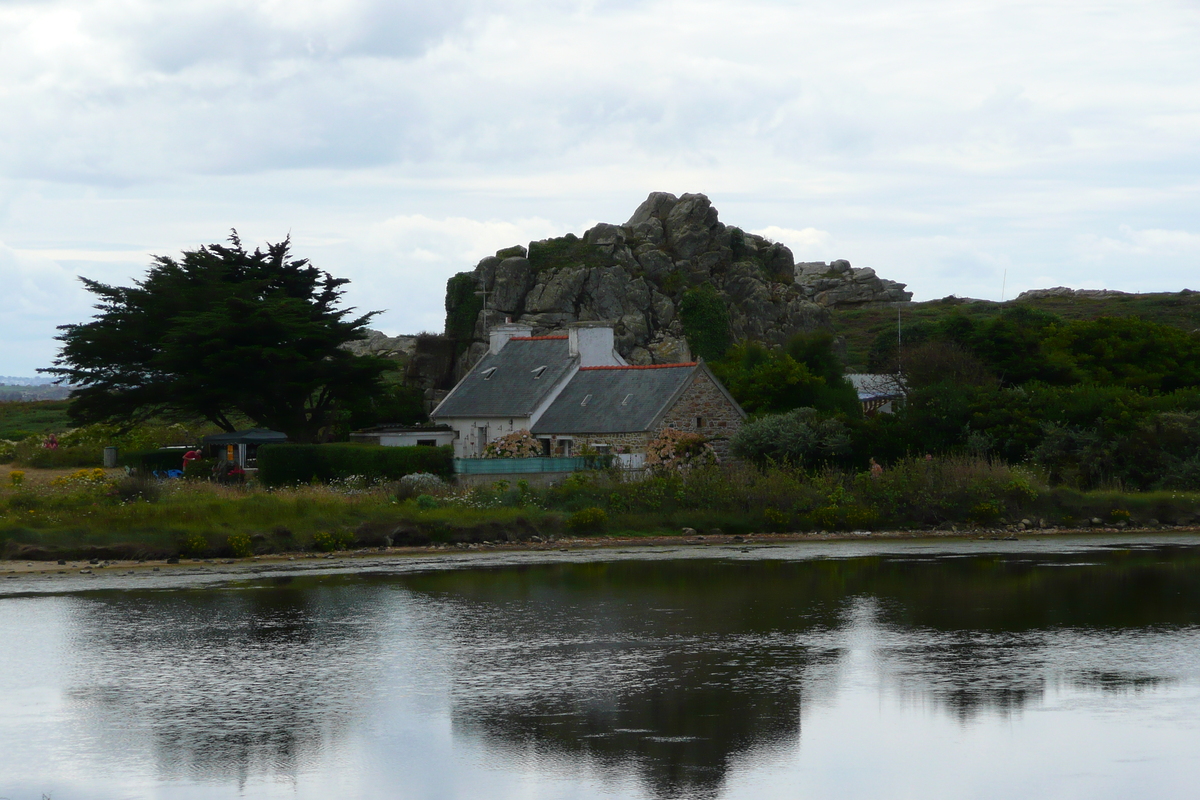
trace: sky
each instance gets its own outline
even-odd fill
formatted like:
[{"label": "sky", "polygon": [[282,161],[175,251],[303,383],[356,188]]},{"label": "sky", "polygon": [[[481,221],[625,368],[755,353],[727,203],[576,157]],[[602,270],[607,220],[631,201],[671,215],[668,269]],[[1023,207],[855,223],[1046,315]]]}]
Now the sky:
[{"label": "sky", "polygon": [[908,285],[918,301],[954,295],[996,299],[1051,285],[1150,292],[1200,287],[1200,0],[1005,2],[982,0],[843,0],[837,3],[770,0],[169,0],[0,0],[0,375],[31,375],[56,357],[55,326],[89,320],[93,303],[77,276],[126,285],[144,275],[151,259],[225,239],[234,227],[248,245],[292,237],[295,254],[350,282],[345,301],[363,311],[381,311],[372,326],[394,335],[443,328],[445,280],[499,248],[625,220],[650,191],[705,192],[726,222],[786,243],[801,262],[844,258]]}]

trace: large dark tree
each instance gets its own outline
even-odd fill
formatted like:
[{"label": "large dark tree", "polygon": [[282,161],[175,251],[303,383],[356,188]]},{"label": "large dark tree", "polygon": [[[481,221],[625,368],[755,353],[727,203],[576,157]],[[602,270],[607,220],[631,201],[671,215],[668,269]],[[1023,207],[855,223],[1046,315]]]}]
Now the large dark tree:
[{"label": "large dark tree", "polygon": [[390,367],[384,359],[354,356],[339,346],[364,337],[364,326],[376,312],[352,318],[353,309],[337,307],[346,281],[290,256],[290,239],[248,253],[234,230],[228,246],[214,244],[183,252],[181,260],[157,255],[146,277],[130,287],[109,286],[83,277],[86,288],[100,298],[95,319],[84,324],[61,326],[62,352],[49,372],[80,388],[72,393],[71,415],[79,422],[130,421],[157,414],[202,417],[229,431],[239,416],[286,434],[295,441],[313,441],[333,419],[339,405],[353,404],[380,389],[380,374]]}]

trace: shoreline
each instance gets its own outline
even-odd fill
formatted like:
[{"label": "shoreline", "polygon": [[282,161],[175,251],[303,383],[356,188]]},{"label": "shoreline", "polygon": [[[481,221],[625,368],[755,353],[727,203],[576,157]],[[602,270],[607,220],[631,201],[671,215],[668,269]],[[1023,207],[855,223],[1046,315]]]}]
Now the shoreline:
[{"label": "shoreline", "polygon": [[543,541],[494,542],[363,548],[323,553],[304,551],[283,552],[240,558],[192,558],[129,560],[109,559],[45,561],[21,559],[0,559],[0,581],[24,577],[90,576],[159,573],[166,575],[201,571],[228,576],[257,574],[263,572],[328,566],[342,571],[358,563],[364,572],[388,563],[411,565],[416,561],[447,556],[466,557],[498,554],[600,552],[622,548],[682,548],[698,550],[713,546],[746,552],[752,549],[789,544],[906,541],[1014,542],[1068,538],[1095,539],[1124,535],[1143,537],[1200,533],[1200,526],[1162,526],[1155,528],[1041,528],[1022,531],[978,530],[947,531],[929,530],[861,531],[683,535],[566,537]]}]

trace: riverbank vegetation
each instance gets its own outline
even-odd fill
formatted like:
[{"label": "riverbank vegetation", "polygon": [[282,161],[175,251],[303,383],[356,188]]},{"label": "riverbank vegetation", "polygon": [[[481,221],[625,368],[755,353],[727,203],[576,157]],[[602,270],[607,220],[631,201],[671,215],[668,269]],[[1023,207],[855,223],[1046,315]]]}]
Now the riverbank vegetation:
[{"label": "riverbank vegetation", "polygon": [[504,481],[473,489],[454,487],[433,475],[412,475],[386,484],[353,477],[328,483],[271,489],[255,486],[220,486],[204,481],[149,481],[130,478],[115,470],[26,470],[17,482],[13,473],[0,473],[0,545],[6,558],[133,558],[261,554],[286,551],[543,539],[566,535],[627,536],[677,534],[689,528],[701,534],[876,530],[1012,530],[1043,527],[1073,528],[1184,525],[1200,522],[1200,495],[1181,492],[1126,493],[1050,487],[1034,473],[975,456],[901,460],[880,473],[785,467],[702,467],[631,482],[616,472],[581,472],[548,489]]}]

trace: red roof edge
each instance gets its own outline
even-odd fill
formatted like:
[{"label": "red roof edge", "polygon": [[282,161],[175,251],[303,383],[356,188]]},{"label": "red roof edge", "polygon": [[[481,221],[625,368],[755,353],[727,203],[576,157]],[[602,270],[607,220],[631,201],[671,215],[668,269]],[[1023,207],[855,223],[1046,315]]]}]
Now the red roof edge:
[{"label": "red roof edge", "polygon": [[550,335],[546,336],[511,337],[509,341],[530,341],[553,340],[565,340],[569,338],[567,335]]},{"label": "red roof edge", "polygon": [[591,370],[639,370],[696,367],[698,362],[685,362],[683,363],[643,365],[590,366],[580,367],[580,371]]}]

